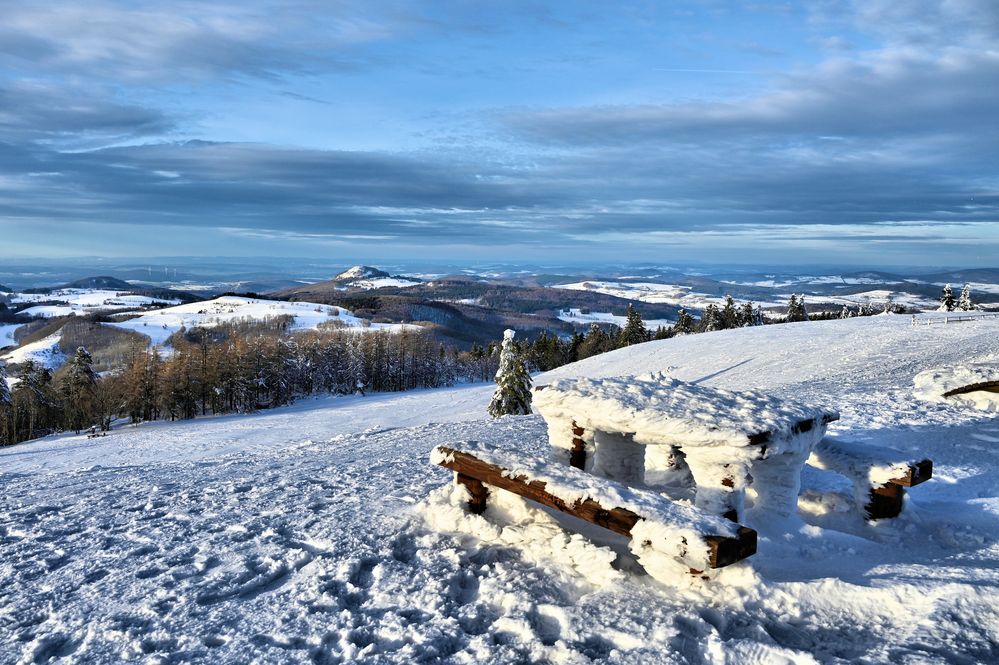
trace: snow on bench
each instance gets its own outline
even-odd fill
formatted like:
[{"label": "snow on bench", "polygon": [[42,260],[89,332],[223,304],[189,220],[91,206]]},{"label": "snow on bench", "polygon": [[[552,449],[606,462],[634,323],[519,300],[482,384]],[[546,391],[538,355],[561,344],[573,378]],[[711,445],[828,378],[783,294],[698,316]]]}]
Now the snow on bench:
[{"label": "snow on bench", "polygon": [[893,518],[900,514],[903,506],[905,492],[904,488],[917,485],[932,478],[932,461],[927,459],[915,461],[910,455],[897,450],[828,437],[822,440],[816,445],[806,463],[817,468],[838,472],[853,481],[856,501],[869,519]]},{"label": "snow on bench", "polygon": [[921,372],[914,377],[914,388],[913,393],[917,398],[927,401],[942,403],[956,403],[987,411],[999,411],[999,363],[980,363],[932,369]]},{"label": "snow on bench", "polygon": [[549,439],[557,461],[628,484],[643,484],[645,470],[689,470],[696,484],[695,505],[704,511],[738,520],[743,511],[744,490],[751,475],[759,506],[786,516],[796,510],[801,469],[816,443],[823,438],[828,424],[840,417],[836,411],[800,402],[772,397],[755,391],[732,392],[681,381],[660,373],[616,378],[559,380],[537,391],[532,402],[548,424]]},{"label": "snow on bench", "polygon": [[503,489],[631,538],[631,549],[642,560],[655,561],[665,557],[681,563],[695,572],[724,567],[752,555],[756,550],[756,532],[717,516],[704,513],[692,506],[672,501],[654,492],[631,488],[614,481],[597,477],[569,466],[553,465],[512,450],[484,446],[475,442],[466,442],[457,447],[436,446],[431,454],[431,462],[456,471],[456,482],[468,490],[470,511],[481,514],[485,509],[490,486]]}]

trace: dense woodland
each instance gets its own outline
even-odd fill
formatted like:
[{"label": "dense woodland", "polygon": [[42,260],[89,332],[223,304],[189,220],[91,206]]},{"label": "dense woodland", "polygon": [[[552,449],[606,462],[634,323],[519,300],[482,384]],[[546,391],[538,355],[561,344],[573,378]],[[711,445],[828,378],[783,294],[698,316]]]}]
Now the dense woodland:
[{"label": "dense woodland", "polygon": [[[98,374],[93,356],[81,345],[67,364],[55,372],[32,361],[21,363],[12,374],[16,385],[9,391],[0,363],[0,446],[60,431],[109,430],[115,418],[127,418],[132,422],[246,412],[283,405],[305,396],[434,388],[493,379],[499,363],[500,342],[473,345],[470,351],[457,351],[420,332],[359,332],[330,327],[314,331],[289,334],[290,317],[185,330],[171,337],[169,356],[147,349],[145,342],[131,343],[124,352],[122,339],[112,340],[117,368]],[[533,340],[509,341],[531,371],[544,371],[622,347],[675,336],[777,323],[904,312],[889,300],[881,306],[844,307],[841,312],[807,313],[803,296],[791,296],[785,314],[774,316],[748,302],[738,304],[729,296],[721,307],[708,305],[698,320],[681,308],[673,325],[649,332],[636,308],[629,306],[624,327],[592,325],[585,334],[576,333],[567,338],[544,331]],[[956,300],[947,288],[942,297],[942,308],[974,308],[967,290]],[[64,344],[75,337],[64,335]],[[77,327],[98,324],[80,322]]]}]

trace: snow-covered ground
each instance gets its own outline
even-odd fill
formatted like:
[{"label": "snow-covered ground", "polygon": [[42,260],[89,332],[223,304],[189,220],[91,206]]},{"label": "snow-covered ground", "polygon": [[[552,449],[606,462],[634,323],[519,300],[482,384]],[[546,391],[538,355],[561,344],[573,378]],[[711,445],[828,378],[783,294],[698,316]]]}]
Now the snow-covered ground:
[{"label": "snow-covered ground", "polygon": [[[685,286],[652,282],[587,281],[557,285],[550,288],[591,291],[604,294],[643,302],[671,304],[690,309],[701,310],[709,304],[723,305],[726,300],[724,296],[716,296],[698,293]],[[788,298],[776,299],[769,301],[759,300],[754,302],[764,307],[786,305]]]},{"label": "snow-covered ground", "polygon": [[[627,320],[626,316],[615,315],[608,312],[594,312],[582,313],[581,309],[575,308],[571,308],[566,310],[560,310],[558,317],[560,320],[580,325],[588,325],[592,323],[605,324],[614,324],[623,328]],[[654,332],[660,326],[667,327],[671,326],[674,322],[668,319],[652,319],[643,321],[647,329]]]},{"label": "snow-covered ground", "polygon": [[833,432],[934,459],[934,479],[910,491],[905,514],[897,520],[868,524],[857,513],[848,481],[830,472],[806,468],[798,514],[782,520],[749,511],[744,522],[760,531],[759,553],[711,584],[663,585],[644,575],[610,535],[589,541],[508,497],[496,499],[486,517],[506,524],[505,538],[485,544],[470,536],[430,529],[424,497],[450,482],[450,474],[427,463],[432,446],[469,440],[516,446],[525,453],[546,454],[546,429],[538,416],[485,419],[490,386],[310,401],[255,415],[123,427],[105,438],[53,437],[0,451],[0,663],[39,662],[60,656],[67,662],[264,662],[647,663],[990,663],[999,661],[999,422],[983,412],[913,398],[913,376],[929,368],[999,358],[999,319],[913,327],[906,316],[881,316],[722,331],[632,346],[537,376],[539,385],[556,377],[624,375],[666,370],[680,379],[732,390],[754,388],[827,405],[843,413]]},{"label": "snow-covered ground", "polygon": [[286,315],[294,317],[292,330],[313,329],[326,322],[339,322],[344,328],[365,331],[383,330],[397,333],[409,324],[392,324],[368,323],[343,308],[307,302],[288,302],[230,296],[210,300],[176,306],[146,313],[136,318],[109,324],[146,335],[154,346],[163,345],[169,337],[183,327],[210,326],[243,320],[262,320]]},{"label": "snow-covered ground", "polygon": [[14,336],[15,331],[23,324],[0,324],[0,349],[10,346],[16,346],[17,342]]},{"label": "snow-covered ground", "polygon": [[39,364],[52,369],[59,368],[65,359],[59,348],[59,344],[61,337],[61,332],[57,332],[42,339],[14,349],[0,356],[0,360],[13,364],[21,363],[31,359]]},{"label": "snow-covered ground", "polygon": [[21,312],[28,316],[37,316],[50,317],[92,313],[99,311],[116,311],[137,309],[152,305],[175,305],[180,302],[176,300],[154,298],[120,291],[101,289],[69,288],[67,289],[57,289],[45,294],[17,293],[11,297],[12,302],[20,304],[40,302],[57,304],[32,306]]}]

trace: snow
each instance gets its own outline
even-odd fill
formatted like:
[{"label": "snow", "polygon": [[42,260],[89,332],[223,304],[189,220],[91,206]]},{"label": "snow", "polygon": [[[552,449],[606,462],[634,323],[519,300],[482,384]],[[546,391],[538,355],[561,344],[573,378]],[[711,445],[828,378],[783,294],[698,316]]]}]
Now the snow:
[{"label": "snow", "polygon": [[31,360],[52,370],[61,366],[65,358],[58,347],[61,337],[61,332],[57,332],[42,339],[12,350],[3,355],[0,355],[0,359],[9,364],[19,364]]},{"label": "snow", "polygon": [[49,317],[86,314],[101,311],[120,311],[136,309],[153,305],[175,305],[180,302],[175,300],[149,297],[116,290],[75,288],[68,289],[56,289],[46,294],[18,293],[11,298],[12,302],[21,304],[34,302],[57,303],[56,305],[41,305],[28,308],[22,312],[27,315]]},{"label": "snow", "polygon": [[810,419],[821,421],[824,416],[837,416],[835,411],[790,400],[776,398],[753,390],[729,391],[677,380],[661,373],[604,378],[559,379],[534,395],[534,405],[551,427],[569,429],[571,421],[588,430],[632,434],[635,442],[652,445],[723,446],[745,447],[750,444],[749,436],[771,431],[776,441],[780,435],[789,434],[795,424]]},{"label": "snow", "polygon": [[[552,286],[551,288],[575,290],[585,290],[642,302],[671,304],[690,309],[702,309],[709,304],[724,305],[726,297],[703,294],[692,291],[689,287],[671,284],[652,282],[598,281],[585,281]],[[786,296],[783,300],[753,300],[764,307],[786,305]]]},{"label": "snow", "polygon": [[981,390],[946,396],[948,392],[977,384],[988,383],[999,384],[999,357],[988,363],[963,364],[926,370],[915,375],[913,395],[921,399],[933,402],[958,404],[986,411],[999,411],[999,393]]},{"label": "snow", "polygon": [[[623,315],[615,315],[611,313],[595,312],[588,312],[584,314],[580,308],[571,308],[566,310],[560,310],[558,317],[560,320],[579,325],[588,325],[592,323],[605,324],[613,324],[623,328],[627,321],[627,317]],[[672,325],[674,321],[667,319],[653,319],[644,321],[646,328],[653,331],[660,326],[667,327]]]},{"label": "snow", "polygon": [[17,342],[14,336],[15,331],[23,324],[0,324],[0,349],[9,346],[16,346]]},{"label": "snow", "polygon": [[[452,448],[504,469],[503,476],[522,477],[527,481],[538,481],[545,484],[545,491],[569,504],[591,500],[598,502],[606,509],[623,508],[644,517],[640,535],[632,539],[640,542],[652,538],[650,548],[681,563],[685,572],[692,567],[702,570],[708,568],[708,547],[701,537],[712,535],[732,537],[736,535],[735,525],[727,520],[695,510],[690,504],[663,500],[662,496],[654,492],[634,488],[578,470],[567,465],[550,465],[545,458],[531,458],[507,446],[489,446],[476,442],[460,442]],[[451,447],[437,447],[431,452],[430,461],[434,464],[454,460]],[[675,564],[664,571],[664,577],[675,578]],[[648,571],[654,575],[660,571]]]},{"label": "snow", "polygon": [[669,371],[677,379],[736,392],[750,387],[780,397],[828,405],[843,415],[831,428],[838,438],[934,460],[934,479],[909,491],[901,517],[869,523],[858,513],[848,477],[805,466],[798,512],[782,517],[748,511],[746,524],[760,532],[759,553],[730,568],[732,579],[690,580],[687,587],[664,586],[647,575],[620,537],[500,495],[486,512],[456,531],[439,531],[434,520],[451,521],[437,495],[447,495],[451,512],[462,509],[449,472],[426,462],[432,448],[472,440],[544,458],[550,447],[540,416],[485,418],[492,386],[307,401],[281,409],[250,415],[121,427],[105,438],[53,437],[0,450],[0,661],[155,662],[313,662],[794,663],[986,663],[999,661],[999,425],[991,414],[913,398],[913,376],[924,370],[985,360],[999,352],[999,319],[986,319],[945,326],[910,326],[909,317],[868,317],[720,331],[637,345],[565,366],[534,381]]},{"label": "snow", "polygon": [[149,337],[153,346],[162,346],[171,335],[183,328],[198,326],[207,327],[244,320],[262,320],[284,316],[293,316],[292,330],[313,329],[326,322],[339,322],[344,328],[359,331],[380,331],[399,332],[406,328],[418,330],[418,326],[403,324],[366,323],[343,308],[308,302],[289,302],[230,296],[148,312],[136,318],[108,324],[140,333]]}]

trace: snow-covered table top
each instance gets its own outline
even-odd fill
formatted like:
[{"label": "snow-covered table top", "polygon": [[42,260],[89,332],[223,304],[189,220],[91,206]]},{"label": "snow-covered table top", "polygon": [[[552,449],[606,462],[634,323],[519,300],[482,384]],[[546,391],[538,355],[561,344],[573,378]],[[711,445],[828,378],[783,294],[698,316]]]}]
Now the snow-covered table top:
[{"label": "snow-covered table top", "polygon": [[920,399],[933,402],[946,403],[951,402],[973,407],[988,411],[999,411],[999,393],[987,392],[999,386],[999,361],[992,362],[957,365],[926,370],[914,376],[914,387],[913,394]]},{"label": "snow-covered table top", "polygon": [[632,434],[635,442],[656,445],[741,447],[758,443],[778,443],[813,428],[823,430],[827,423],[838,418],[838,412],[826,408],[771,396],[752,390],[734,392],[681,381],[661,373],[598,379],[567,379],[555,381],[534,394],[533,405],[551,426],[573,422],[585,429],[611,433]]}]

